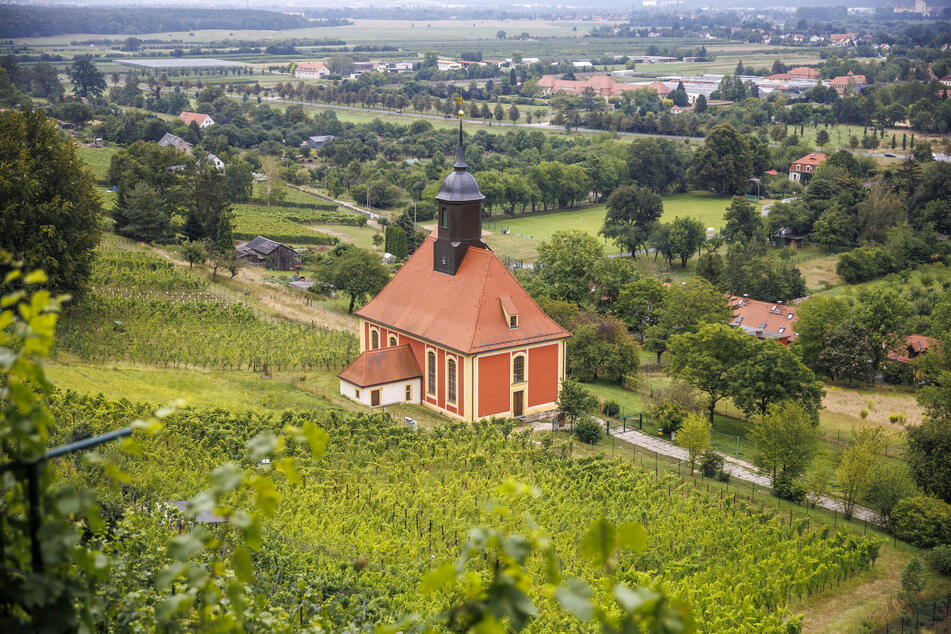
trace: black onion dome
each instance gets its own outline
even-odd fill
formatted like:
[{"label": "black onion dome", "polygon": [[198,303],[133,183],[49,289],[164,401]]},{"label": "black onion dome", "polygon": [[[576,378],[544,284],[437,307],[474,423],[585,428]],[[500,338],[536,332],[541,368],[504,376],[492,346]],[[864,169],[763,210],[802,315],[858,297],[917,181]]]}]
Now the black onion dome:
[{"label": "black onion dome", "polygon": [[484,200],[485,196],[481,194],[477,181],[467,170],[463,147],[460,145],[457,150],[457,156],[452,171],[443,182],[436,199],[448,202],[471,202]]}]

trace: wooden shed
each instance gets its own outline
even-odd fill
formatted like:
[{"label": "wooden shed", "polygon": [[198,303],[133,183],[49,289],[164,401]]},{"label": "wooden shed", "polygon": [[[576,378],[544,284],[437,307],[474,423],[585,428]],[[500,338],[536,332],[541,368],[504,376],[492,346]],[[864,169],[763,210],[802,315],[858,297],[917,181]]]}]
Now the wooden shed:
[{"label": "wooden shed", "polygon": [[258,235],[251,241],[237,245],[236,249],[239,259],[254,265],[265,266],[270,269],[281,270],[296,270],[301,268],[301,256],[297,251],[287,246]]}]

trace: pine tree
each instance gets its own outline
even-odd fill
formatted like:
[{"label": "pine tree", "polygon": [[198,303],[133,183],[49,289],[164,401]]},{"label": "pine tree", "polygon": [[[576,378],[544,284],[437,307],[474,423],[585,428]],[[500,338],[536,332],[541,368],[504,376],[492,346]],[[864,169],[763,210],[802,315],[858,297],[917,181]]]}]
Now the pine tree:
[{"label": "pine tree", "polygon": [[116,226],[117,233],[136,240],[147,242],[154,242],[167,238],[170,233],[170,220],[157,193],[145,183],[138,183],[127,197],[126,203],[121,215],[124,224],[119,225],[118,220]]}]

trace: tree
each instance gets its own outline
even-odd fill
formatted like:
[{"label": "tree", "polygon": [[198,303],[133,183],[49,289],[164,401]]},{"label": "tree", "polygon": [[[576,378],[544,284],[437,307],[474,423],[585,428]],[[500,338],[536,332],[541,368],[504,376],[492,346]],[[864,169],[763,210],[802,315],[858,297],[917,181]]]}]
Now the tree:
[{"label": "tree", "polygon": [[668,236],[671,252],[680,257],[684,268],[688,259],[694,254],[705,241],[706,231],[702,223],[695,218],[683,217],[677,217],[671,222]]},{"label": "tree", "polygon": [[902,589],[900,597],[906,604],[910,608],[917,606],[920,599],[920,596],[925,587],[924,570],[920,558],[916,554],[903,569],[901,576],[901,585]]},{"label": "tree", "polygon": [[752,154],[744,137],[730,123],[720,123],[713,127],[706,136],[703,146],[699,148],[695,154],[692,169],[692,177],[699,187],[712,190],[721,195],[741,194],[749,188],[748,179],[752,171]]},{"label": "tree", "polygon": [[182,243],[182,255],[189,264],[189,269],[193,268],[194,263],[203,264],[208,255],[207,245],[201,241],[188,240]]},{"label": "tree", "polygon": [[695,101],[694,108],[695,112],[699,114],[706,112],[708,106],[706,97],[702,94],[700,94]]},{"label": "tree", "polygon": [[32,95],[45,98],[52,102],[58,100],[64,93],[64,88],[59,80],[56,68],[51,64],[47,62],[38,62],[33,67],[31,71],[31,77]]},{"label": "tree", "polygon": [[700,256],[697,263],[696,274],[707,281],[714,286],[719,286],[722,280],[724,269],[724,265],[723,258],[720,254],[713,251],[707,251]]},{"label": "tree", "polygon": [[793,480],[802,476],[817,452],[819,440],[817,428],[810,413],[798,403],[790,400],[771,404],[765,415],[754,420],[748,435],[754,446],[752,461],[758,468],[771,477],[774,483],[781,478]]},{"label": "tree", "polygon": [[753,344],[751,353],[737,370],[731,396],[735,405],[741,409],[747,417],[764,416],[772,404],[786,400],[797,401],[810,415],[817,424],[822,395],[822,383],[816,380],[813,372],[787,347],[775,340],[767,340]]},{"label": "tree", "polygon": [[265,197],[266,205],[270,206],[272,201],[281,202],[286,195],[286,187],[282,177],[279,163],[276,157],[270,156],[262,156],[260,160],[262,173],[265,178]]},{"label": "tree", "polygon": [[238,203],[246,202],[250,200],[253,192],[253,173],[252,166],[246,161],[239,158],[231,161],[227,166],[225,173],[229,195],[231,202]]},{"label": "tree", "polygon": [[882,342],[869,336],[868,330],[854,319],[848,319],[830,330],[824,342],[823,348],[819,354],[816,363],[816,371],[829,377],[834,381],[850,384],[867,384],[872,382],[878,366],[876,360],[880,354]]},{"label": "tree", "polygon": [[515,104],[512,104],[508,110],[507,115],[509,119],[513,124],[517,122],[520,117],[520,113],[519,110]]},{"label": "tree", "polygon": [[879,513],[885,521],[886,526],[890,526],[890,518],[895,507],[901,499],[916,495],[916,489],[907,466],[900,462],[890,462],[880,461],[874,468],[861,495],[862,502]]},{"label": "tree", "polygon": [[209,254],[211,259],[213,279],[216,279],[217,271],[219,267],[227,269],[232,273],[232,278],[236,275],[238,267],[236,260],[237,256],[233,236],[230,207],[225,207],[216,213],[216,225],[213,235],[212,245]]},{"label": "tree", "polygon": [[582,324],[575,329],[567,344],[567,357],[568,373],[572,376],[584,381],[596,380],[600,369],[605,360],[612,354],[610,344],[601,338],[598,324]]},{"label": "tree", "polygon": [[837,480],[843,496],[843,514],[846,519],[851,519],[858,496],[866,487],[878,460],[878,455],[882,448],[884,441],[884,435],[881,428],[868,425],[854,426],[850,434],[850,443],[840,454],[837,467]]},{"label": "tree", "polygon": [[74,88],[76,94],[83,97],[101,97],[106,88],[106,83],[103,75],[89,58],[80,58],[75,60],[70,68],[69,72]]},{"label": "tree", "polygon": [[693,474],[697,457],[701,455],[709,446],[710,437],[711,423],[698,414],[689,414],[684,421],[681,428],[676,435],[677,443],[688,451],[690,464],[690,473]]},{"label": "tree", "polygon": [[841,298],[827,295],[815,295],[800,306],[797,312],[796,328],[798,335],[793,345],[793,349],[797,352],[805,365],[815,371],[819,366],[819,356],[823,351],[832,330],[847,319],[853,310],[847,301]]},{"label": "tree", "polygon": [[388,273],[379,260],[378,256],[366,250],[354,247],[346,250],[332,265],[331,282],[337,289],[349,295],[350,299],[348,313],[352,313],[356,301],[364,297],[377,294],[383,287],[389,279]]},{"label": "tree", "polygon": [[740,240],[747,241],[751,240],[762,230],[762,216],[760,212],[751,202],[740,196],[734,196],[724,215],[725,225],[723,231],[723,237],[728,243]]},{"label": "tree", "polygon": [[636,257],[637,250],[646,244],[652,226],[663,214],[663,204],[659,195],[647,189],[630,186],[623,186],[615,190],[608,199],[606,217],[600,233],[606,237],[615,241],[620,248],[629,250],[632,257]]},{"label": "tree", "polygon": [[401,260],[405,260],[408,256],[407,239],[406,233],[400,227],[394,226],[386,226],[385,233],[384,250]]},{"label": "tree", "polygon": [[565,378],[562,382],[558,400],[558,411],[571,421],[575,421],[581,416],[589,413],[597,407],[598,399],[588,389],[576,381],[570,378]]},{"label": "tree", "polygon": [[685,178],[690,159],[681,147],[667,139],[645,138],[635,138],[630,144],[625,158],[630,178],[637,185],[651,189],[660,194],[683,190],[686,186]]},{"label": "tree", "polygon": [[124,221],[123,225],[116,224],[115,228],[117,233],[132,239],[149,243],[166,239],[171,232],[170,219],[160,199],[155,190],[145,183],[138,183],[129,194],[125,207],[121,216]]},{"label": "tree", "polygon": [[345,75],[351,73],[354,68],[354,59],[346,55],[333,55],[328,59],[327,66],[331,73],[335,75]]},{"label": "tree", "polygon": [[[89,277],[95,248],[100,242],[103,210],[92,177],[76,154],[75,144],[60,136],[54,124],[39,111],[0,112],[0,243],[0,251],[10,252],[30,270],[42,268],[46,272],[49,289],[77,294],[82,292]],[[0,265],[0,270],[8,270],[8,265]]]},{"label": "tree", "polygon": [[707,394],[708,417],[712,424],[717,402],[732,393],[738,372],[749,356],[756,341],[745,333],[722,323],[702,325],[696,332],[677,335],[671,338],[668,350],[671,356],[669,371],[671,375]]},{"label": "tree", "polygon": [[499,30],[496,34],[497,39],[503,40],[506,39],[507,33],[503,30]]},{"label": "tree", "polygon": [[[231,207],[227,181],[224,174],[212,164],[200,161],[187,171],[181,186],[181,195],[186,213],[186,223],[194,224],[196,220],[200,226],[200,236],[188,235],[189,239],[206,238],[217,244],[220,240],[223,246],[227,240],[229,248],[233,249],[233,240],[231,240]],[[228,235],[221,235],[223,230]]]},{"label": "tree", "polygon": [[579,306],[590,302],[590,293],[589,286],[596,263],[603,257],[603,247],[596,238],[581,230],[556,231],[549,241],[542,242],[538,248],[538,260],[536,268],[544,281],[551,285],[554,299],[563,299],[574,302]]},{"label": "tree", "polygon": [[824,129],[820,129],[817,133],[816,138],[816,142],[820,147],[829,144],[830,138],[828,131]]},{"label": "tree", "polygon": [[732,311],[725,296],[718,290],[703,279],[696,278],[685,283],[672,286],[665,295],[663,305],[657,313],[655,322],[647,330],[646,348],[656,353],[658,365],[670,339],[676,335],[695,331],[705,324],[716,323],[725,323],[732,318]]},{"label": "tree", "polygon": [[616,315],[620,318],[634,331],[640,334],[642,341],[648,328],[655,323],[662,308],[666,297],[666,288],[660,280],[650,277],[636,277],[634,280],[624,285],[615,304]]},{"label": "tree", "polygon": [[505,115],[504,111],[501,104],[497,103],[494,110],[494,117],[497,121],[501,122]]},{"label": "tree", "polygon": [[910,472],[916,484],[925,492],[951,504],[951,421],[929,419],[920,425],[909,427],[906,433],[907,443],[906,458]]}]

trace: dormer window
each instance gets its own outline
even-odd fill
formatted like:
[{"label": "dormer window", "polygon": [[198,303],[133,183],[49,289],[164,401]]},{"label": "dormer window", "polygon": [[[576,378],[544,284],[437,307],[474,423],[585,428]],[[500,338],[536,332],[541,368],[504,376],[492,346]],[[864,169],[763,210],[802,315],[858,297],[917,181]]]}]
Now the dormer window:
[{"label": "dormer window", "polygon": [[510,329],[519,327],[518,312],[510,296],[500,296],[499,301],[502,309],[503,315]]},{"label": "dormer window", "polygon": [[518,316],[516,315],[511,315],[509,318],[509,324],[510,328],[517,328],[518,326]]}]

